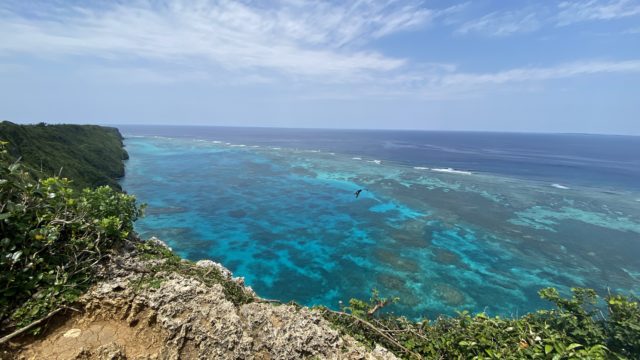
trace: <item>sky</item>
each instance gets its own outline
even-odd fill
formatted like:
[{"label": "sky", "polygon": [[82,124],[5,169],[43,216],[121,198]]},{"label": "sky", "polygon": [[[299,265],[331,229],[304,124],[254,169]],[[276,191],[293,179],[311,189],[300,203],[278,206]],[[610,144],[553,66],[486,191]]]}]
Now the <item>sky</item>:
[{"label": "sky", "polygon": [[0,0],[0,119],[18,122],[250,126],[595,133],[640,135],[640,0],[495,1],[363,0],[335,1],[303,0],[245,1],[171,0],[94,1],[90,0]]}]

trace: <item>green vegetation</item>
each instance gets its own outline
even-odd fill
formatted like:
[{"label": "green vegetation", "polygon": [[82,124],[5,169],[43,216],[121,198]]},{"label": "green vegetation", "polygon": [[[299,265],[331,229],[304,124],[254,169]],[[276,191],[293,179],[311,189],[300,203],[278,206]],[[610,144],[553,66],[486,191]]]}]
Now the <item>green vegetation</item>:
[{"label": "green vegetation", "polygon": [[376,316],[376,309],[390,301],[381,299],[375,291],[369,302],[353,299],[340,313],[322,307],[325,317],[341,331],[351,335],[365,344],[381,343],[403,358],[455,359],[640,359],[640,309],[638,300],[618,295],[608,295],[603,299],[609,314],[604,315],[598,306],[599,296],[591,289],[574,288],[572,298],[562,298],[554,288],[547,288],[540,291],[541,297],[553,303],[557,307],[552,310],[542,310],[513,319],[490,317],[483,313],[472,315],[467,312],[460,312],[457,317],[441,317],[433,321],[413,322],[405,318],[388,315]]},{"label": "green vegetation", "polygon": [[43,123],[36,125],[18,125],[5,121],[0,123],[0,141],[9,142],[7,149],[10,155],[15,158],[19,158],[32,174],[40,178],[58,176],[73,179],[72,187],[76,189],[90,188],[105,185],[120,189],[119,185],[115,179],[124,176],[124,166],[121,160],[129,158],[123,147],[122,138],[117,129],[92,125],[47,125]]},{"label": "green vegetation", "polygon": [[36,181],[24,166],[10,157],[5,143],[0,143],[0,275],[0,324],[3,329],[12,326],[20,327],[47,314],[54,309],[72,302],[94,282],[93,268],[114,247],[130,236],[133,230],[133,223],[140,214],[140,210],[136,205],[134,197],[119,192],[107,186],[77,191],[69,180],[54,177]]}]

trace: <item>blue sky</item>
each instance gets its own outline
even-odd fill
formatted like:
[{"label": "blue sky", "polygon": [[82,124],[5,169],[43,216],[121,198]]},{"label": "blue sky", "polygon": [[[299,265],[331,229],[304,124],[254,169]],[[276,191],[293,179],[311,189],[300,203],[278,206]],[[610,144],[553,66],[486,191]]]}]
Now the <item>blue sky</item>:
[{"label": "blue sky", "polygon": [[166,0],[162,1],[42,1],[0,0],[0,119],[22,122],[61,122],[121,124],[206,124],[210,125],[511,131],[613,133],[640,135],[640,0],[496,1],[463,1],[363,0],[322,2],[305,0],[251,1]]}]

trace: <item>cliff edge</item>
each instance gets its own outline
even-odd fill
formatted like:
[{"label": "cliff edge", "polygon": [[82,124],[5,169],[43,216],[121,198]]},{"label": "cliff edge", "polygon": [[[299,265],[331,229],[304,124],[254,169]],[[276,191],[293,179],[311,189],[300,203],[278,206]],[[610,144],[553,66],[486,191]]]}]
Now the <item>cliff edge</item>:
[{"label": "cliff edge", "polygon": [[397,359],[394,355],[383,348],[367,349],[352,338],[333,329],[319,311],[290,304],[277,304],[260,298],[238,278],[221,265],[208,260],[193,263],[172,255],[166,245],[156,239],[146,242],[137,240],[127,241],[123,247],[109,256],[109,260],[99,265],[97,273],[101,280],[64,314],[54,318],[45,333],[37,337],[26,336],[12,343],[4,355],[11,359],[303,359]]}]

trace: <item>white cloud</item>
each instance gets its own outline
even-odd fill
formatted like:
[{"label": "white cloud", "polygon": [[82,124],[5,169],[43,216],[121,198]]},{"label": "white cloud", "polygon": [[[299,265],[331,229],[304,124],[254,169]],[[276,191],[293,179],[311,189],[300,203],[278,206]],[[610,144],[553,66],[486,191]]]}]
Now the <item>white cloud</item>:
[{"label": "white cloud", "polygon": [[466,34],[474,32],[481,33],[491,36],[506,36],[518,33],[526,33],[535,31],[541,27],[541,23],[536,13],[529,10],[513,11],[492,12],[478,19],[465,22],[458,27],[455,33],[462,34]]},{"label": "white cloud", "polygon": [[[419,96],[429,93],[444,98],[465,93],[480,93],[487,87],[581,76],[598,73],[636,73],[640,71],[640,61],[582,61],[546,67],[524,67],[489,73],[466,72],[454,63],[420,63],[390,56],[371,49],[371,43],[376,39],[448,19],[465,13],[470,3],[463,3],[439,10],[429,10],[412,0],[356,0],[349,2],[325,2],[305,0],[276,0],[276,4],[267,7],[261,2],[168,0],[161,2],[139,1],[122,3],[100,3],[91,7],[43,3],[25,10],[22,2],[0,4],[0,57],[21,54],[67,59],[75,56],[82,60],[73,63],[85,66],[76,72],[89,78],[133,83],[168,84],[189,81],[204,81],[212,85],[283,84],[288,88],[310,90],[299,95],[311,97],[320,92],[337,97],[371,96],[376,97]],[[482,32],[497,37],[532,31],[549,21],[537,7],[517,11],[492,13],[459,26],[458,33]],[[631,2],[622,0],[624,8],[629,10]]]},{"label": "white cloud", "polygon": [[308,95],[304,94],[302,98],[345,98],[356,99],[364,97],[385,98],[416,98],[434,100],[447,100],[474,97],[480,97],[495,91],[523,92],[540,91],[550,86],[547,82],[561,79],[582,77],[592,75],[615,74],[640,74],[640,59],[619,61],[589,60],[565,63],[544,67],[520,67],[502,71],[492,72],[465,72],[453,66],[444,64],[434,64],[393,76],[364,81],[360,84],[356,84],[346,92],[339,92],[324,89],[317,94]]},{"label": "white cloud", "polygon": [[458,34],[480,33],[490,36],[507,36],[522,33],[528,33],[536,31],[546,26],[566,26],[585,21],[611,20],[640,15],[640,0],[573,0],[571,1],[564,1],[552,6],[539,4],[519,10],[507,10],[491,12],[479,18],[471,20],[458,22],[458,28],[454,31]]},{"label": "white cloud", "polygon": [[407,64],[404,59],[394,58],[363,48],[364,44],[374,39],[421,26],[429,22],[432,12],[414,1],[358,1],[339,3],[299,0],[283,0],[270,7],[251,6],[247,3],[225,0],[207,1],[170,0],[166,2],[141,1],[111,4],[95,7],[68,7],[61,11],[53,5],[42,4],[39,16],[26,16],[19,6],[5,5],[0,12],[0,48],[3,53],[26,53],[42,56],[62,56],[77,55],[124,61],[151,60],[169,63],[201,63],[210,68],[214,67],[232,71],[255,69],[274,71],[286,76],[328,78],[350,81],[370,72],[384,72],[397,69]]},{"label": "white cloud", "polygon": [[640,2],[633,0],[613,0],[607,1],[585,0],[579,1],[566,1],[562,2],[557,6],[560,10],[557,16],[557,26],[564,26],[583,21],[600,20],[609,20],[633,16],[640,15]]},{"label": "white cloud", "polygon": [[475,89],[485,86],[538,81],[552,80],[594,74],[617,73],[640,73],[640,60],[628,60],[626,61],[587,61],[567,63],[549,67],[529,67],[517,68],[504,71],[489,73],[458,73],[445,75],[438,78],[433,79],[431,85],[439,88],[464,90]]}]

